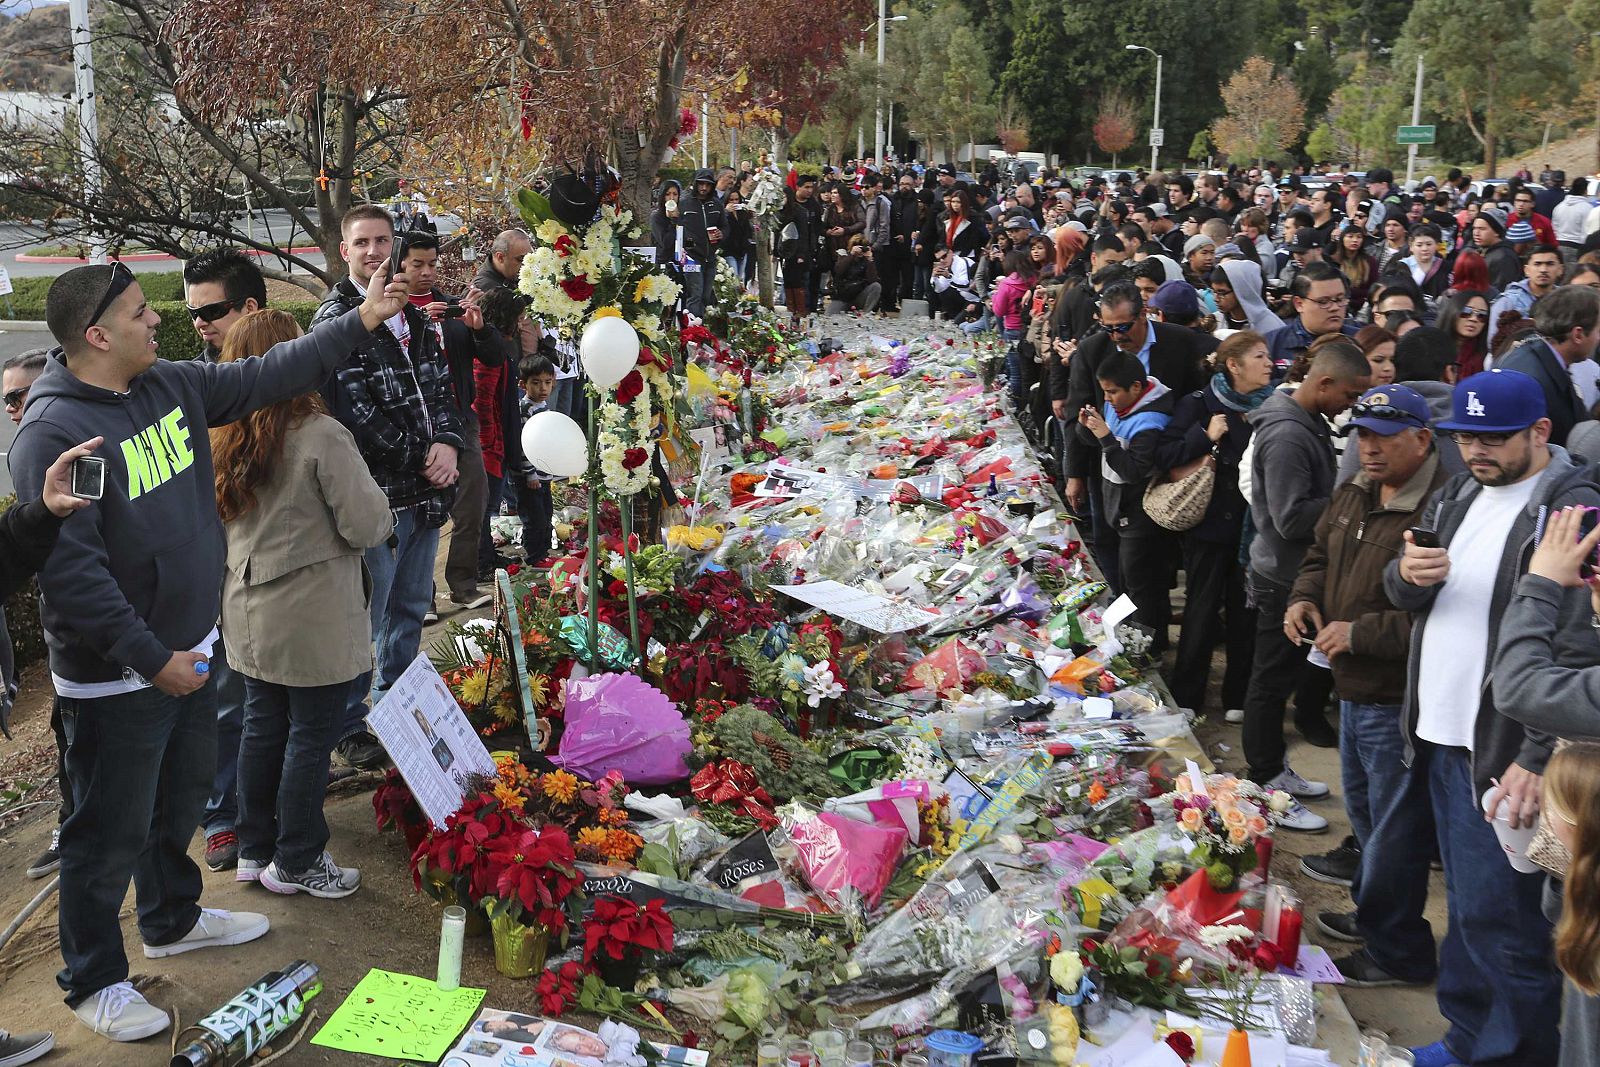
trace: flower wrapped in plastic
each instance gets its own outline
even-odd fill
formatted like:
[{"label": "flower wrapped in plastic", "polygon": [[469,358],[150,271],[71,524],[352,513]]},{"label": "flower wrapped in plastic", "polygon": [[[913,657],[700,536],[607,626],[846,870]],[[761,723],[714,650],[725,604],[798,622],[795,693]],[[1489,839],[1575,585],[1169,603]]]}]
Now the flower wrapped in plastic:
[{"label": "flower wrapped in plastic", "polygon": [[1269,837],[1275,824],[1288,809],[1293,799],[1283,791],[1267,790],[1251,782],[1226,774],[1211,774],[1201,783],[1192,783],[1186,773],[1175,778],[1173,791],[1151,801],[1150,808],[1158,826],[1171,827],[1196,841],[1198,865],[1205,867],[1215,889],[1231,890],[1245,874],[1263,865],[1256,842]]},{"label": "flower wrapped in plastic", "polygon": [[1091,870],[1127,896],[1140,900],[1158,886],[1173,885],[1202,865],[1202,848],[1196,840],[1171,826],[1159,824],[1133,833],[1116,842],[1091,863]]}]

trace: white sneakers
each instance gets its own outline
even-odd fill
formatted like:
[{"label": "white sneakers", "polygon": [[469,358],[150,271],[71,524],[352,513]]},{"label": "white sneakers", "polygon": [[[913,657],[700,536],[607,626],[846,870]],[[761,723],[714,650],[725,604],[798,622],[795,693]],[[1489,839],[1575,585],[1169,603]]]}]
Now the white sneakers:
[{"label": "white sneakers", "polygon": [[1279,816],[1278,824],[1285,829],[1313,833],[1326,830],[1329,824],[1327,819],[1311,811],[1297,800],[1292,800],[1288,809]]},{"label": "white sneakers", "polygon": [[95,1032],[112,1040],[122,1042],[136,1041],[156,1034],[168,1028],[170,1021],[168,1014],[147,1002],[127,980],[107,987],[87,998],[73,1009],[79,1020]]},{"label": "white sneakers", "polygon": [[245,912],[236,913],[218,909],[202,909],[200,917],[190,932],[177,942],[160,946],[144,945],[144,956],[151,959],[168,957],[206,947],[238,945],[255,940],[266,934],[270,927],[269,919],[261,914]]},{"label": "white sneakers", "polygon": [[1299,799],[1310,800],[1320,799],[1329,796],[1330,788],[1326,783],[1303,779],[1286,762],[1281,773],[1266,784],[1266,788],[1284,791]]},{"label": "white sneakers", "polygon": [[1234,708],[1225,710],[1224,719],[1226,723],[1235,725],[1242,724],[1245,714],[1244,709],[1240,708]]},{"label": "white sneakers", "polygon": [[[78,1019],[96,1033],[119,1042],[137,1041],[167,1029],[171,1021],[167,1013],[147,1002],[127,980],[104,988],[82,1001],[73,1009]],[[143,945],[146,958],[163,958],[206,947],[239,945],[257,939],[269,931],[270,923],[266,916],[247,912],[235,913],[217,909],[201,909],[201,915],[190,932],[177,942],[161,946]]]}]

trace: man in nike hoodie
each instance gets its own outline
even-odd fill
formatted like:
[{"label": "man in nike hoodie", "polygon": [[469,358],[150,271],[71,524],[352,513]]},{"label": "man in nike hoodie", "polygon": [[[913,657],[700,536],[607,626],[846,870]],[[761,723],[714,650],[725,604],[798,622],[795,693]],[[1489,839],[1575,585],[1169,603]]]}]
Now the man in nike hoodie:
[{"label": "man in nike hoodie", "polygon": [[1124,587],[1136,606],[1137,621],[1153,630],[1152,652],[1159,654],[1167,647],[1171,611],[1167,567],[1175,547],[1171,534],[1148,518],[1142,503],[1146,486],[1155,469],[1155,446],[1171,418],[1176,398],[1160,380],[1148,374],[1136,355],[1115,350],[1097,367],[1096,379],[1105,398],[1103,414],[1085,406],[1079,416],[1079,435],[1097,443],[1101,451],[1102,495],[1110,522],[1117,529],[1119,569]]},{"label": "man in nike hoodie", "polygon": [[102,497],[65,520],[55,550],[40,572],[41,616],[68,745],[64,764],[77,807],[61,828],[59,931],[65,965],[57,979],[81,1022],[113,1040],[138,1040],[170,1026],[168,1015],[145,1001],[130,985],[118,914],[130,880],[136,884],[140,935],[149,958],[254,940],[269,929],[265,916],[200,909],[201,874],[186,852],[211,791],[216,746],[216,695],[207,658],[216,635],[225,553],[207,429],[316,388],[369,333],[407,305],[404,278],[373,286],[362,306],[315,334],[277,346],[265,357],[223,364],[158,361],[153,340],[159,320],[125,265],[77,267],[56,279],[47,296],[47,321],[59,344],[34,387],[8,463],[20,499],[39,498],[49,465],[70,446],[103,435],[95,454],[105,465]]}]

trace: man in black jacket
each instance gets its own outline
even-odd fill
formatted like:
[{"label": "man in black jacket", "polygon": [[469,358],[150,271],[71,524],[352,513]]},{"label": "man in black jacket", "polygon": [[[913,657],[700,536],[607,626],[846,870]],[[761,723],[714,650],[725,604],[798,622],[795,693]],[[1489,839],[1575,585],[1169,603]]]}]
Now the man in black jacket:
[{"label": "man in black jacket", "polygon": [[477,302],[480,292],[472,286],[461,301],[436,289],[440,242],[437,236],[425,233],[406,234],[407,249],[404,272],[408,280],[409,302],[427,316],[445,355],[452,392],[462,420],[462,447],[458,462],[459,477],[450,516],[452,529],[444,576],[451,600],[460,609],[475,610],[486,606],[491,598],[477,590],[480,536],[486,517],[488,491],[479,422],[473,410],[475,366],[497,367],[505,365],[509,342],[485,324]]},{"label": "man in black jacket", "polygon": [[682,235],[685,251],[692,261],[684,266],[684,307],[692,315],[703,319],[707,308],[714,300],[714,282],[717,264],[717,251],[724,219],[723,207],[716,197],[714,176],[710,168],[696,172],[692,196],[680,202]]},{"label": "man in black jacket", "polygon": [[[1202,387],[1206,381],[1200,335],[1189,329],[1149,321],[1138,288],[1129,281],[1109,285],[1100,295],[1098,320],[1102,330],[1090,333],[1079,345],[1069,364],[1065,409],[1069,413],[1088,407],[1100,411],[1105,400],[1098,378],[1101,363],[1117,350],[1137,357],[1145,370],[1179,397]],[[1118,539],[1098,493],[1096,474],[1100,458],[1097,450],[1074,434],[1068,437],[1066,451],[1067,499],[1080,516],[1086,506],[1093,509],[1093,542],[1096,558],[1113,589],[1121,591],[1123,585],[1117,564]],[[1053,386],[1052,397],[1062,395]]]},{"label": "man in black jacket", "polygon": [[884,287],[882,309],[898,311],[901,299],[911,297],[913,292],[912,250],[917,240],[921,227],[921,201],[918,195],[915,176],[908,172],[900,176],[896,193],[890,201],[890,244],[878,258],[878,266]]},{"label": "man in black jacket", "polygon": [[[384,750],[364,726],[369,683],[375,703],[418,654],[424,615],[430,604],[440,529],[450,513],[458,477],[458,456],[463,444],[461,425],[439,339],[426,314],[408,303],[358,344],[323,389],[331,412],[350,429],[373,477],[384,490],[397,517],[394,542],[367,551],[366,560],[372,579],[372,631],[378,649],[377,678],[365,675],[355,683],[335,752],[352,767],[374,767],[382,764]],[[315,333],[361,303],[375,271],[388,262],[394,238],[392,219],[380,206],[363,204],[348,211],[341,222],[341,252],[351,273],[333,288],[312,320]]]},{"label": "man in black jacket", "polygon": [[1497,363],[1499,369],[1520,371],[1537,381],[1544,393],[1546,413],[1551,422],[1550,442],[1564,447],[1575,424],[1592,418],[1574,385],[1569,368],[1573,364],[1592,359],[1600,339],[1600,292],[1583,285],[1558,287],[1535,306],[1532,314],[1539,334],[1522,342]]}]

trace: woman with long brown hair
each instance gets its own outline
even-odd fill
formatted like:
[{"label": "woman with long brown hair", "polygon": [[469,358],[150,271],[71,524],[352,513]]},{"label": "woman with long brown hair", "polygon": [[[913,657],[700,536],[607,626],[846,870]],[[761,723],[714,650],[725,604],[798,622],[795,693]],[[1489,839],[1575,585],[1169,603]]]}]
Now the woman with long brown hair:
[{"label": "woman with long brown hair", "polygon": [[[267,407],[211,432],[218,512],[225,525],[228,553],[221,607],[231,667],[244,677],[246,698],[238,767],[238,881],[257,881],[273,892],[343,898],[360,887],[360,871],[337,866],[326,851],[329,833],[322,811],[330,753],[338,736],[352,683],[373,665],[363,552],[390,537],[394,522],[385,493],[374,481],[348,430],[326,414],[315,392]],[[264,354],[275,344],[301,335],[295,318],[279,310],[260,310],[244,316],[228,333],[219,361],[228,362]]]}]

